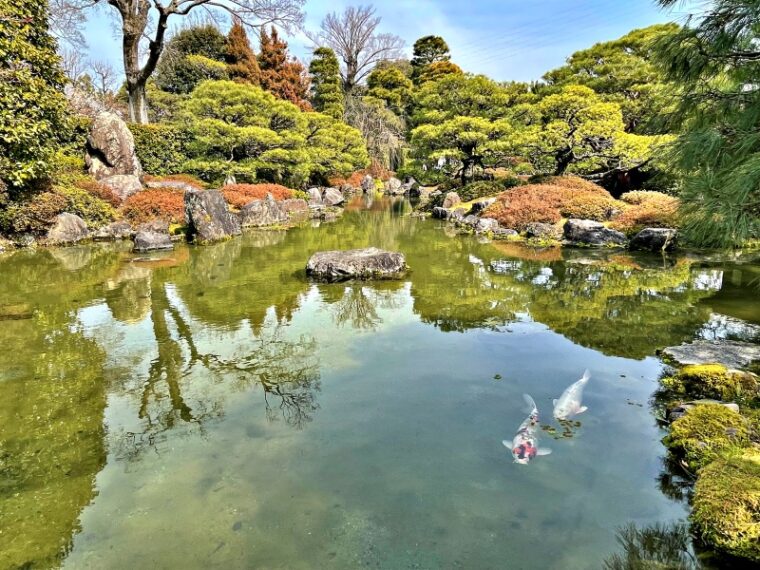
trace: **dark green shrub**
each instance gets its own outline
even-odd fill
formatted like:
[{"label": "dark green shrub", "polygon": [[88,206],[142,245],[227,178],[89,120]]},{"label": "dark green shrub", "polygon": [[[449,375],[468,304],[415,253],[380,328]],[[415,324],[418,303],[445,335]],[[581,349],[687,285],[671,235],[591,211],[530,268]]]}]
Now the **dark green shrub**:
[{"label": "dark green shrub", "polygon": [[140,125],[131,123],[130,129],[134,137],[136,151],[145,172],[154,175],[180,174],[183,170],[183,165],[187,161],[186,148],[189,138],[188,134],[181,128],[173,125],[161,124]]}]

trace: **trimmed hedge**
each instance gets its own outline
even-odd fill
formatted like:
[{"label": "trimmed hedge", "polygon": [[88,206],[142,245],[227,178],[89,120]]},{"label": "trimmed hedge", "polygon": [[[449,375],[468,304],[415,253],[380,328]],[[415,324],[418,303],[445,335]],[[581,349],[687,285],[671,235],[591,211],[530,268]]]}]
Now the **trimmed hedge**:
[{"label": "trimmed hedge", "polygon": [[187,162],[186,148],[190,138],[187,132],[177,126],[164,124],[152,124],[146,125],[130,124],[129,127],[134,137],[136,152],[145,172],[157,176],[183,173],[183,165]]}]

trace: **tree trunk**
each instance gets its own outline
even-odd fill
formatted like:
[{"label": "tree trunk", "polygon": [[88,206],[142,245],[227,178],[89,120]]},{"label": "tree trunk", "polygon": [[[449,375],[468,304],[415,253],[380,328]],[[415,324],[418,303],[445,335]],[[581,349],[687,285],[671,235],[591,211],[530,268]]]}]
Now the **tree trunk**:
[{"label": "tree trunk", "polygon": [[139,124],[148,124],[149,122],[147,99],[145,84],[135,84],[137,85],[128,84],[127,87],[129,106],[129,113],[130,121]]},{"label": "tree trunk", "polygon": [[556,154],[555,159],[556,165],[554,175],[557,176],[563,176],[567,169],[572,163],[574,157],[572,149],[563,149]]}]

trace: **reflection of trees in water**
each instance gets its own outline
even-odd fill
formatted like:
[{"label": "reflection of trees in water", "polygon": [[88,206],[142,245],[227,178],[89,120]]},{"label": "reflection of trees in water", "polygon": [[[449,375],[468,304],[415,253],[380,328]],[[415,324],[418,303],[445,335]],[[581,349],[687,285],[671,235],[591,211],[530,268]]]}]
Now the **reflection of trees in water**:
[{"label": "reflection of trees in water", "polygon": [[691,538],[687,524],[677,523],[669,525],[655,525],[644,527],[638,527],[632,524],[618,530],[617,539],[622,552],[611,555],[604,562],[603,567],[607,570],[645,570],[652,569],[675,570],[697,570],[703,567],[691,550]]},{"label": "reflection of trees in water", "polygon": [[333,308],[333,319],[337,326],[341,327],[346,325],[359,330],[374,330],[383,322],[378,313],[378,309],[390,310],[399,308],[404,303],[397,290],[398,286],[391,285],[387,288],[375,288],[356,283],[344,287],[342,296],[335,300],[331,300],[329,295],[323,289],[323,298],[330,303]]}]

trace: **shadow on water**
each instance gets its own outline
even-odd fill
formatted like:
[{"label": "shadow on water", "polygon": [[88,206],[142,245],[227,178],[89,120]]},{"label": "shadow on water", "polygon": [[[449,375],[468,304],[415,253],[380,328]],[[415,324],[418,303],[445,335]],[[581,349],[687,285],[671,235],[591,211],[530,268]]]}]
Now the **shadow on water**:
[{"label": "shadow on water", "polygon": [[[313,325],[324,311],[328,319],[318,321],[348,338],[380,334],[407,304],[418,322],[443,332],[505,331],[515,324],[537,322],[579,345],[610,356],[641,360],[661,348],[699,336],[757,338],[760,314],[748,285],[759,273],[757,262],[703,263],[696,257],[665,258],[621,253],[524,249],[512,243],[484,243],[471,236],[448,236],[437,223],[405,217],[406,203],[381,199],[353,205],[340,222],[324,227],[303,227],[286,232],[257,232],[203,249],[182,246],[169,253],[137,259],[122,246],[91,246],[59,250],[23,251],[0,257],[0,274],[7,276],[0,290],[0,412],[0,567],[56,567],[65,559],[80,528],[80,513],[98,497],[97,476],[109,462],[139,463],[146,452],[169,453],[175,438],[202,439],[250,394],[257,394],[256,405],[246,412],[303,431],[319,412],[325,350]],[[406,282],[391,283],[315,285],[303,276],[304,263],[314,251],[372,246],[403,251],[412,270]],[[620,539],[624,554],[608,560],[608,568],[628,568],[643,555],[674,562],[672,568],[692,568],[682,554],[683,527],[621,530]],[[661,485],[668,496],[681,499],[678,481],[663,475]],[[549,435],[571,438],[581,426],[572,423]]]}]

